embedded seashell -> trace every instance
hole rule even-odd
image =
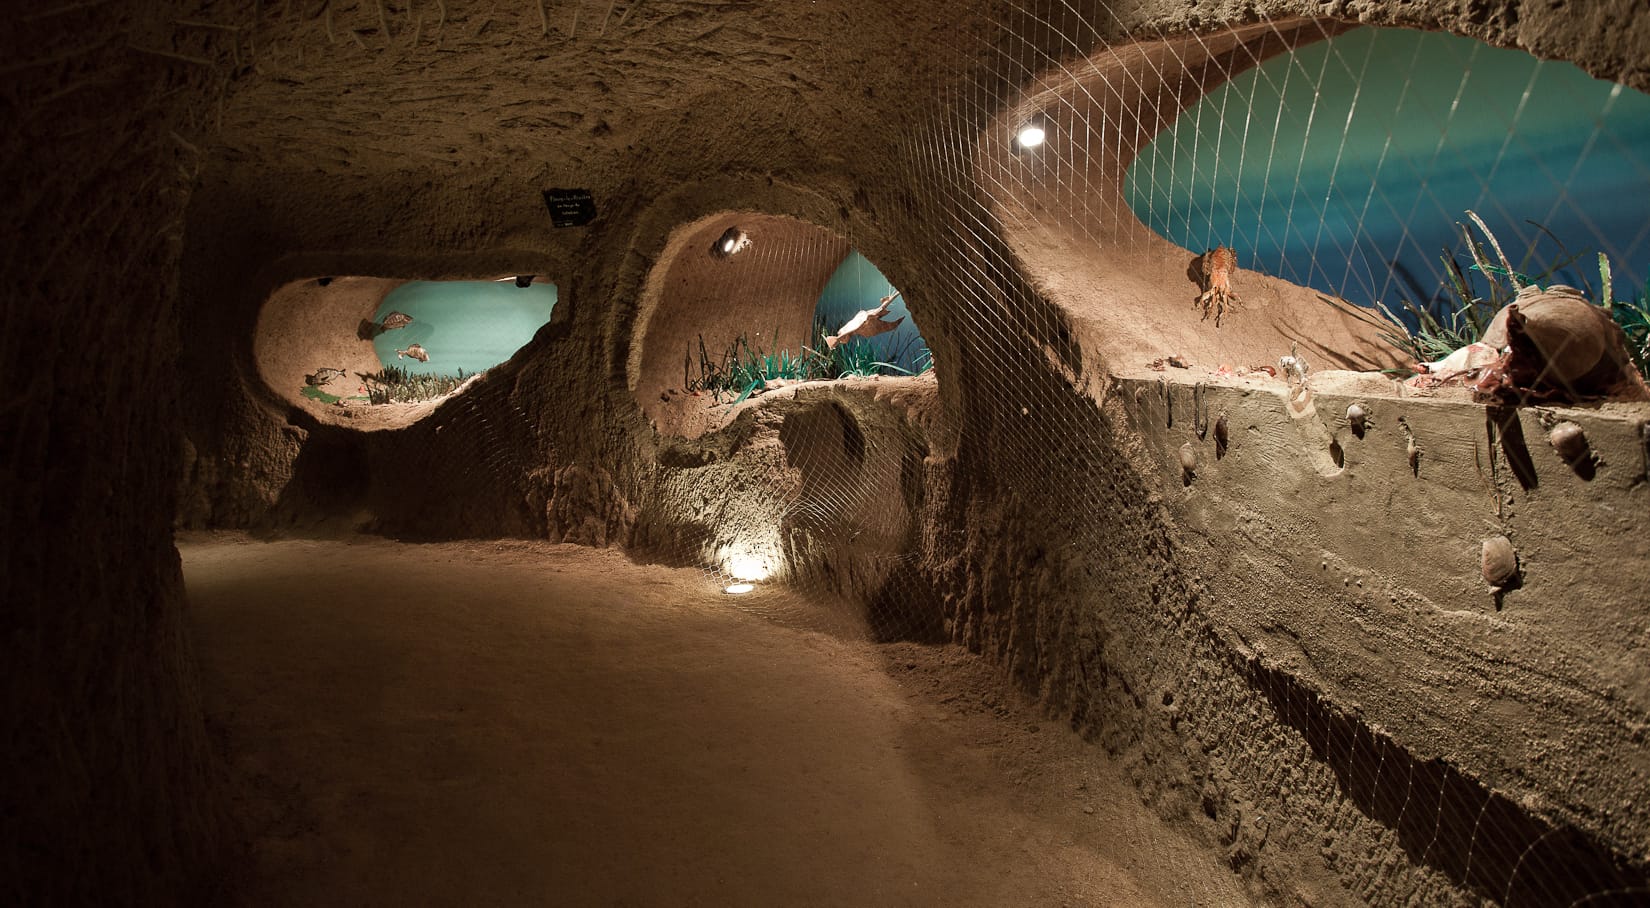
[[[1229,436],[1227,415],[1223,412],[1218,418],[1214,426],[1215,450],[1217,460],[1224,457],[1229,447]]]
[[[1354,403],[1347,408],[1346,416],[1350,429],[1357,438],[1362,439],[1367,431],[1367,412],[1360,404]]]
[[[1481,556],[1481,566],[1483,579],[1491,588],[1502,589],[1508,587],[1518,578],[1518,559],[1516,551],[1507,536],[1497,536],[1483,542]]]
[[[1406,452],[1408,464],[1413,474],[1418,476],[1419,463],[1422,455],[1421,447],[1411,438],[1406,447]]]
[[[1589,452],[1589,446],[1583,429],[1572,421],[1563,421],[1552,427],[1548,434],[1549,442],[1555,450],[1567,463],[1574,464],[1581,462]]]
[[[1198,456],[1195,446],[1188,442],[1181,446],[1178,453],[1179,462],[1183,472],[1188,477],[1195,474],[1198,464]]]

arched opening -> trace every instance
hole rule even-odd
[[[1635,338],[1642,365],[1649,326],[1644,312],[1650,228],[1639,200],[1650,192],[1650,96],[1588,75],[1576,67],[1447,33],[1359,27],[1273,56],[1208,92],[1155,137],[1126,169],[1125,194],[1132,212],[1156,232],[1194,252],[1226,246],[1248,267],[1312,288],[1336,301],[1385,312],[1409,329],[1410,359],[1425,361],[1479,339],[1494,312],[1511,296],[1512,283],[1573,286],[1612,310]]]
[[[1493,316],[1525,286],[1577,285],[1590,302],[1612,306],[1641,362],[1650,352],[1650,298],[1643,289],[1650,225],[1631,201],[1650,189],[1650,160],[1644,156],[1650,99],[1621,85],[1595,80],[1576,68],[1446,34],[1354,27],[1331,19],[1263,23],[1096,50],[1082,65],[1058,67],[997,117],[980,138],[978,166],[1011,247],[1039,287],[1068,313],[1082,335],[1120,374],[1184,363],[1195,374],[1279,374],[1284,356],[1320,369],[1399,372],[1479,339]]]
[[[394,428],[411,424],[515,353],[548,321],[557,298],[557,287],[538,275],[512,275],[490,280],[452,281],[417,281],[361,276],[311,278],[281,286],[262,308],[253,349],[259,373],[274,392],[322,421],[364,429]]]
[[[1365,321],[1322,304],[1310,290],[1279,278],[1242,270],[1238,277],[1247,312],[1223,321],[1218,329],[1193,307],[1202,289],[1195,277],[1197,254],[1162,237],[1133,214],[1124,191],[1126,173],[1140,151],[1208,91],[1263,60],[1346,29],[1341,23],[1323,20],[1295,20],[1240,26],[1205,35],[1184,35],[1099,49],[1081,65],[1051,71],[987,125],[978,144],[978,185],[990,188],[990,200],[1011,249],[1040,291],[1064,310],[1086,347],[1104,356],[1113,372],[1146,371],[1154,361],[1178,360],[1196,368],[1270,363],[1297,344],[1316,365],[1334,362],[1342,368],[1377,368],[1396,365],[1398,358]],[[1026,148],[1016,138],[1028,124],[1044,130],[1043,143]]]
[[[793,394],[800,387],[847,381],[931,380],[932,357],[900,290],[841,236],[798,219],[765,214],[723,212],[677,230],[649,280],[638,330],[630,354],[630,384],[642,409],[660,432],[691,439],[726,424],[741,411],[777,393]]]

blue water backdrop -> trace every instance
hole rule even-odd
[[[1440,254],[1452,252],[1464,268],[1472,264],[1457,224],[1468,224],[1468,208],[1482,216],[1518,270],[1536,274],[1564,260],[1559,243],[1580,259],[1548,281],[1598,289],[1597,252],[1609,254],[1621,299],[1650,276],[1650,95],[1591,77],[1574,66],[1452,35],[1384,28],[1361,28],[1271,59],[1207,94],[1146,148],[1127,171],[1125,191],[1133,212],[1160,234],[1196,253],[1222,243],[1234,248],[1242,265],[1366,305],[1435,299],[1444,283]]]
[[[412,316],[413,322],[405,328],[387,331],[374,338],[374,348],[381,363],[400,367],[414,374],[455,375],[461,368],[466,375],[481,372],[505,361],[530,340],[549,319],[558,296],[554,284],[534,283],[525,288],[517,287],[513,281],[415,281],[401,285],[388,294],[372,318],[377,323],[393,310]],[[408,358],[397,359],[397,351],[417,342],[430,355],[427,363]]]
[[[878,306],[882,297],[894,293],[896,289],[876,267],[856,251],[851,251],[826,284],[816,305],[815,318],[826,323],[828,332],[834,333],[858,312]],[[898,328],[872,339],[855,338],[851,343],[868,344],[876,351],[876,358],[912,373],[919,372],[927,363],[926,344],[908,310],[904,297],[893,299],[885,320],[905,318]]]

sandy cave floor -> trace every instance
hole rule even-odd
[[[612,552],[520,541],[408,545],[376,539],[257,542],[235,535],[180,539],[210,718],[231,756],[252,851],[243,886],[252,905],[1249,905],[1249,898],[1216,856],[1151,814],[1101,750],[1040,715],[980,661],[957,648],[865,643],[843,615],[774,588],[735,601],[697,571],[634,565]]]

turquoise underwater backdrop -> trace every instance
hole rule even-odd
[[[461,368],[466,375],[481,372],[507,360],[548,321],[558,296],[554,284],[536,283],[521,289],[512,281],[417,281],[404,284],[389,292],[372,318],[377,323],[393,310],[412,316],[413,322],[404,328],[387,331],[374,338],[374,348],[382,364],[400,367],[413,374],[456,375]],[[417,343],[430,355],[427,363],[409,357],[398,359],[396,351]]]
[[[815,318],[824,322],[829,332],[834,333],[860,310],[878,307],[881,297],[895,293],[896,289],[872,263],[855,250],[850,253],[828,281],[816,305]],[[898,328],[877,337],[851,341],[871,345],[879,361],[890,363],[908,372],[919,372],[926,364],[926,345],[906,305],[904,297],[893,299],[885,320],[905,318]]]
[[[1470,266],[1459,228],[1470,208],[1483,218],[1519,270],[1534,274],[1577,255],[1555,281],[1597,289],[1597,252],[1608,254],[1622,291],[1639,289],[1650,273],[1650,96],[1590,76],[1575,67],[1449,34],[1364,27],[1271,59],[1206,95],[1143,151],[1126,173],[1125,194],[1134,213],[1159,233],[1196,253],[1221,243],[1235,248],[1241,265],[1365,305],[1437,298],[1445,276],[1438,258],[1447,250]]]

